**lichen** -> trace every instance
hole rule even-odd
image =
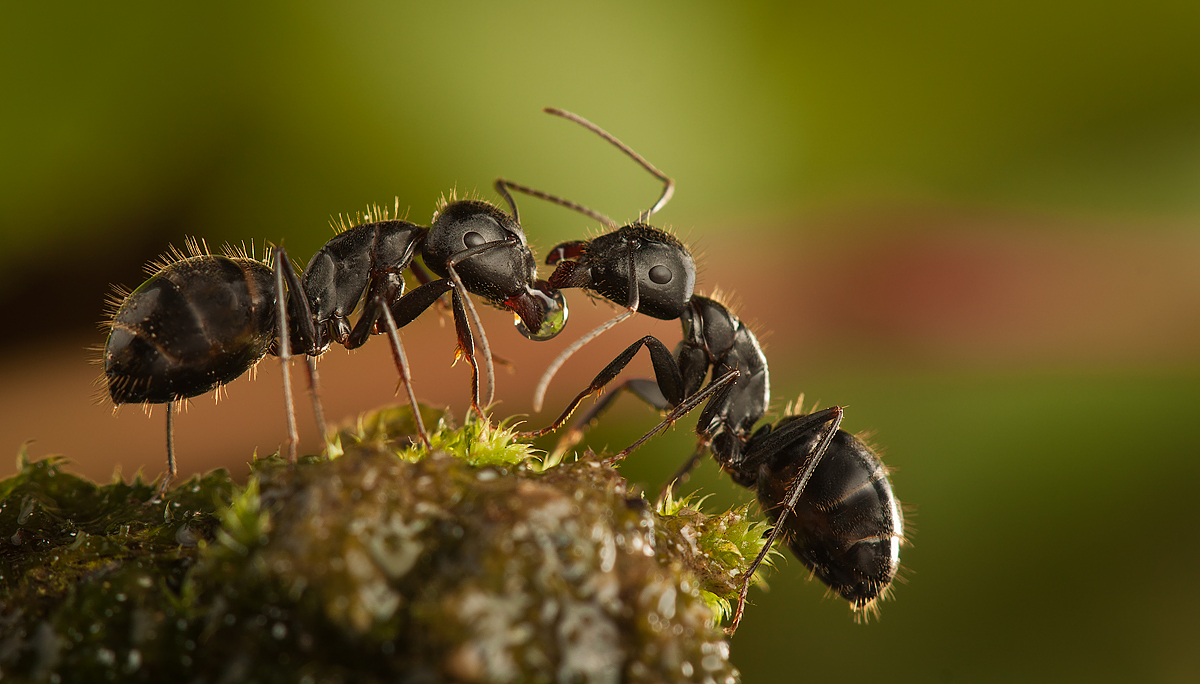
[[[0,671],[5,681],[376,682],[732,682],[738,680],[718,618],[721,604],[735,594],[740,575],[762,545],[762,525],[748,521],[744,506],[710,518],[689,501],[669,500],[656,511],[613,470],[590,456],[543,469],[508,431],[475,423],[456,430],[444,414],[424,410],[434,449],[427,453],[410,447],[411,415],[406,409],[386,409],[362,417],[333,437],[332,458],[306,457],[292,468],[278,456],[255,460],[244,488],[219,470],[170,490],[162,504],[144,505],[153,487],[138,480],[98,486],[61,471],[62,460],[20,461],[20,473],[0,484]]]

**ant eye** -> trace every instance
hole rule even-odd
[[[658,265],[649,270],[649,276],[650,280],[657,284],[667,284],[672,278],[672,271],[667,267],[662,265]]]
[[[487,241],[480,233],[473,231],[464,234],[463,239],[464,245],[469,248],[483,244]]]

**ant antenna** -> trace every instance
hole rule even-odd
[[[534,412],[540,412],[550,383],[557,372],[566,361],[580,349],[598,336],[637,313],[640,305],[640,295],[637,284],[632,251],[629,255],[629,284],[630,298],[625,309],[615,316],[594,329],[563,350],[551,363],[537,384],[532,401]]]
[[[520,222],[516,205],[507,189],[511,189],[549,202],[580,213],[601,223],[612,229],[617,229],[617,225],[612,219],[583,205],[565,199],[561,197],[501,178],[495,181],[495,189],[506,201],[512,210],[513,219],[519,226]]]
[[[639,214],[638,222],[643,223],[665,206],[674,194],[674,181],[621,141],[590,121],[571,112],[557,108],[547,107],[542,111],[576,123],[595,133],[627,155],[664,184],[663,192],[653,206]],[[514,190],[582,214],[604,225],[610,229],[615,229],[619,226],[609,217],[585,206],[558,196],[501,178],[495,182],[495,189],[506,201],[512,210],[513,219],[520,225],[516,204],[507,190]]]
[[[563,118],[576,123],[595,133],[616,147],[661,181],[664,185],[663,192],[655,204],[649,209],[639,214],[638,222],[645,222],[667,204],[673,195],[674,191],[674,181],[647,161],[643,157],[616,138],[598,126],[584,118],[571,112],[557,108],[547,107],[542,110],[549,114]]]
[[[604,332],[638,312],[639,295],[632,253],[630,255],[629,289],[630,297],[625,310],[596,328],[564,350],[549,366],[537,384],[533,398],[534,412],[540,412],[549,384],[562,365],[578,350]],[[647,210],[639,213],[638,222],[643,223],[667,204],[674,194],[674,181],[621,141],[597,125],[578,115],[562,109],[546,107],[543,111],[581,125],[604,139],[636,162],[648,172],[663,182],[663,190],[658,200]],[[610,229],[618,229],[617,224],[606,216],[587,207],[554,195],[503,179],[498,179],[495,184],[497,192],[503,196],[513,210],[513,217],[517,218],[516,206],[507,190],[512,189],[578,212],[602,223]]]

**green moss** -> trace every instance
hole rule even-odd
[[[277,457],[255,460],[247,486],[237,487],[223,470],[187,482],[168,493],[163,504],[144,506],[153,489],[140,481],[97,486],[60,471],[61,460],[22,461],[20,474],[0,484],[0,675],[19,681],[375,682],[737,681],[713,608],[736,593],[737,579],[762,543],[762,525],[748,521],[744,507],[711,518],[673,499],[657,512],[613,470],[588,459],[539,470],[525,444],[513,443],[509,433],[475,423],[456,431],[443,414],[425,413],[435,450],[429,453],[408,446],[412,415],[404,409],[386,409],[362,418],[333,438],[335,458],[305,458],[293,468]]]

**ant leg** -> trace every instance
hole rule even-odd
[[[281,340],[286,333],[289,337],[293,325],[299,334],[301,344],[305,345],[304,352],[306,360],[309,393],[313,405],[314,417],[323,440],[327,439],[327,431],[319,389],[319,378],[313,353],[316,347],[316,331],[307,297],[304,292],[301,281],[285,251],[281,247],[277,249],[282,255],[282,261],[276,264],[277,268],[281,266],[288,289],[288,308],[292,309],[289,321],[280,316],[278,331]],[[277,291],[282,299],[282,291],[277,277]],[[289,411],[289,417],[294,423],[294,415]],[[289,403],[291,394],[288,388],[287,394]]]
[[[416,319],[426,310],[439,300],[441,296],[453,289],[453,285],[448,279],[439,279],[413,289],[398,300],[392,303],[389,308],[398,328],[402,328]],[[350,337],[354,339],[354,332]],[[363,335],[364,340],[367,335]],[[365,332],[369,334],[369,330]]]
[[[274,251],[274,264],[277,313],[277,351],[281,363],[287,427],[287,456],[289,463],[295,464],[297,460],[296,452],[298,440],[290,376],[290,362],[291,356],[289,327],[287,323],[287,298],[285,298],[284,277],[284,263],[288,260],[282,247],[276,247]]]
[[[394,360],[407,393],[419,439],[425,446],[427,450],[431,448],[431,444],[420,414],[420,407],[417,401],[413,387],[407,371],[408,364],[398,332],[396,321],[388,307],[380,301],[380,308],[382,312],[391,344]]]
[[[173,441],[173,417],[175,400],[166,402],[166,435],[167,457],[167,470],[155,494],[146,504],[156,504],[161,502],[169,484],[177,472]]]
[[[366,302],[358,322],[342,343],[349,350],[363,345],[373,332],[385,332],[389,338],[394,362],[410,403],[419,439],[429,449],[430,441],[421,417],[419,404],[408,371],[409,364],[398,332],[399,328],[411,322],[447,291],[448,287],[438,286],[439,281],[419,287],[407,295],[403,294],[404,282],[398,273],[386,272],[373,275],[368,286]],[[392,311],[393,306],[398,310],[395,315]]]
[[[839,428],[843,413],[842,407],[835,406],[828,409],[803,417],[764,437],[762,443],[751,452],[755,459],[761,458],[802,434],[821,425],[825,426],[825,434],[813,448],[804,467],[789,485],[778,517],[767,540],[753,562],[748,567],[739,592],[738,602],[730,626],[725,630],[730,636],[736,631],[744,611],[746,598],[751,580],[783,528],[783,524],[803,492]]]
[[[634,311],[626,310],[591,331],[563,350],[551,363],[541,377],[535,389],[533,400],[533,408],[535,412],[541,412],[550,382],[564,363],[580,349],[592,340],[604,332],[634,315]]]
[[[637,279],[633,253],[629,253],[629,285],[630,299],[625,310],[613,318],[594,329],[561,352],[551,363],[540,379],[535,389],[533,400],[533,407],[535,412],[540,412],[543,404],[548,385],[562,365],[575,353],[585,345],[604,332],[637,313],[640,303],[640,296],[637,284]]]
[[[418,259],[414,259],[409,263],[409,268],[420,285],[425,285],[439,278],[426,268]]]
[[[505,243],[506,242],[493,242],[472,247],[457,253],[448,259],[446,265],[447,271],[456,289],[456,294],[460,292],[480,337],[480,345],[485,361],[487,388],[486,399],[482,404],[490,406],[494,397],[495,383],[494,370],[490,347],[476,308],[467,293],[466,289],[456,269],[458,263],[470,257]],[[482,419],[484,417],[478,403],[479,391],[478,380],[476,379],[473,406]],[[471,338],[471,330],[465,320],[459,330],[461,344],[464,327],[467,338]],[[477,361],[472,353],[473,365],[477,368]],[[456,311],[456,327],[458,327],[458,315]]]
[[[420,285],[426,285],[441,279],[431,271],[418,259],[414,259],[410,262],[409,269],[419,284]],[[450,310],[451,306],[439,298],[435,303],[436,304],[439,317],[443,314]]]
[[[472,407],[480,417],[486,419],[480,407],[479,395],[478,369],[474,353],[474,341],[468,325],[463,300],[449,279],[440,279],[418,287],[393,304],[387,312],[388,317],[394,317],[393,324],[402,327],[414,320],[448,291],[452,293],[452,303],[459,347],[459,353],[467,356],[472,367]],[[368,314],[364,311],[364,318],[360,318],[360,327]]]
[[[306,355],[306,365],[308,373],[309,389],[314,411],[314,417],[323,440],[328,440],[328,431],[324,416],[323,409],[319,394],[319,378],[316,366],[316,357]]]
[[[711,398],[715,399],[725,396],[740,373],[736,368],[730,370],[703,389],[677,404],[673,410],[656,426],[628,447],[617,454],[601,461],[606,464],[613,464],[623,459],[651,438],[664,430],[684,415]]]
[[[593,380],[590,385],[577,395],[558,418],[548,427],[535,431],[520,433],[521,438],[532,438],[542,436],[558,429],[570,416],[578,406],[587,396],[600,391],[620,373],[631,361],[643,345],[649,350],[659,388],[670,406],[678,405],[683,399],[683,377],[670,352],[661,341],[652,336],[645,336],[632,344],[607,365]]]
[[[479,370],[477,361],[475,357],[474,341],[467,320],[462,297],[456,288],[451,295],[459,354],[466,357],[472,369],[472,409],[480,419],[486,422],[487,418],[480,405],[479,384]]]
[[[593,426],[600,417],[623,391],[631,392],[653,407],[661,411],[668,411],[672,408],[654,381],[643,378],[625,380],[599,399],[581,416],[572,422],[565,433],[559,438],[550,454],[549,461],[553,463],[560,461],[563,455],[582,440],[585,432]]]

